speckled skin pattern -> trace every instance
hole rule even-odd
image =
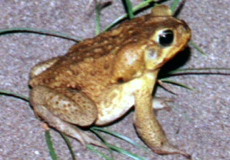
[[[47,61],[38,64],[31,69],[29,85],[32,87],[30,94],[30,102],[34,109],[35,114],[40,117],[51,126],[64,133],[79,140],[83,145],[90,143],[100,146],[106,147],[87,132],[83,132],[72,124],[84,127],[95,125],[105,125],[110,123],[124,115],[132,106],[135,106],[134,123],[138,134],[145,143],[155,152],[161,154],[170,154],[177,153],[186,156],[190,155],[178,149],[169,143],[162,128],[156,118],[153,112],[152,108],[160,108],[157,106],[153,106],[152,93],[160,67],[174,56],[178,52],[184,48],[189,40],[191,35],[190,30],[186,23],[171,16],[171,10],[163,4],[153,8],[151,13],[131,20],[123,23],[116,28],[104,33],[100,34],[94,38],[88,39],[74,45],[70,48],[66,55],[53,58]],[[165,38],[169,38],[169,43],[168,40],[161,42]]]

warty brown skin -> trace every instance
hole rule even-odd
[[[191,35],[190,29],[185,22],[172,17],[170,9],[164,5],[158,5],[152,9],[151,13],[125,22],[110,31],[102,33],[93,38],[85,40],[72,46],[69,50],[66,55],[53,58],[47,61],[38,64],[31,69],[29,85],[32,87],[30,94],[30,102],[34,109],[35,114],[40,117],[51,126],[64,133],[79,140],[83,144],[91,143],[99,146],[106,147],[88,133],[90,132],[80,130],[72,124],[80,126],[105,125],[110,123],[124,115],[132,106],[135,106],[134,124],[141,139],[155,152],[161,154],[169,154],[176,153],[184,155],[188,157],[190,155],[170,145],[163,130],[156,118],[153,112],[152,108],[161,108],[158,106],[153,106],[154,101],[152,97],[152,92],[157,79],[158,72],[162,65],[174,56],[174,55],[185,47]],[[172,38],[172,43],[169,39]]]

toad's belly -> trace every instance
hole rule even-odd
[[[98,110],[98,117],[95,123],[97,125],[103,125],[108,124],[121,117],[135,104],[135,98],[134,94],[136,90],[140,87],[141,79],[137,78],[122,84],[117,84],[112,87],[106,91],[101,95],[99,97],[96,101],[96,103]]]
[[[98,110],[98,117],[95,124],[98,125],[103,125],[108,124],[121,117],[135,104],[135,100],[134,95],[132,92],[126,93],[128,91],[124,89],[122,91],[118,90],[114,90],[108,94],[107,95],[97,106]]]

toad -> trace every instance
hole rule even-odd
[[[86,127],[95,125],[100,126],[106,125],[116,120],[124,115],[131,107],[135,107],[134,120],[134,125],[139,136],[153,151],[159,154],[170,154],[177,153],[188,157],[189,155],[169,143],[162,128],[152,110],[166,107],[160,103],[157,103],[152,96],[153,89],[157,80],[157,76],[160,69],[165,63],[186,46],[191,36],[191,30],[184,21],[174,18],[169,8],[164,5],[157,5],[152,9],[150,14],[144,15],[122,23],[117,27],[109,31],[102,33],[95,37],[87,39],[79,43],[73,45],[64,56],[59,56],[38,64],[31,69],[29,84],[31,86],[30,97],[30,103],[33,107],[35,114],[40,117],[50,126],[80,141],[83,145],[91,143],[100,146],[105,147],[101,142],[93,137],[89,131],[84,131],[75,126]]]

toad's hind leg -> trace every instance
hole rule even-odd
[[[36,112],[41,118],[45,120],[49,125],[50,126],[61,132],[65,133],[65,134],[78,140],[81,144],[85,146],[87,144],[92,144],[105,148],[107,147],[97,139],[92,133],[88,131],[84,131],[78,128],[72,124],[66,122],[62,120],[55,116],[44,107],[40,106],[37,106]]]
[[[37,86],[32,89],[30,93],[30,102],[34,109],[35,114],[42,118],[46,122],[52,127],[80,141],[84,145],[89,143],[94,144],[98,146],[105,147],[101,142],[94,137],[91,133],[87,131],[82,131],[72,124],[76,124],[82,126],[89,126],[94,123],[97,117],[97,109],[94,103],[84,94],[77,91],[72,91],[68,89],[59,89],[55,90],[44,86]]]

